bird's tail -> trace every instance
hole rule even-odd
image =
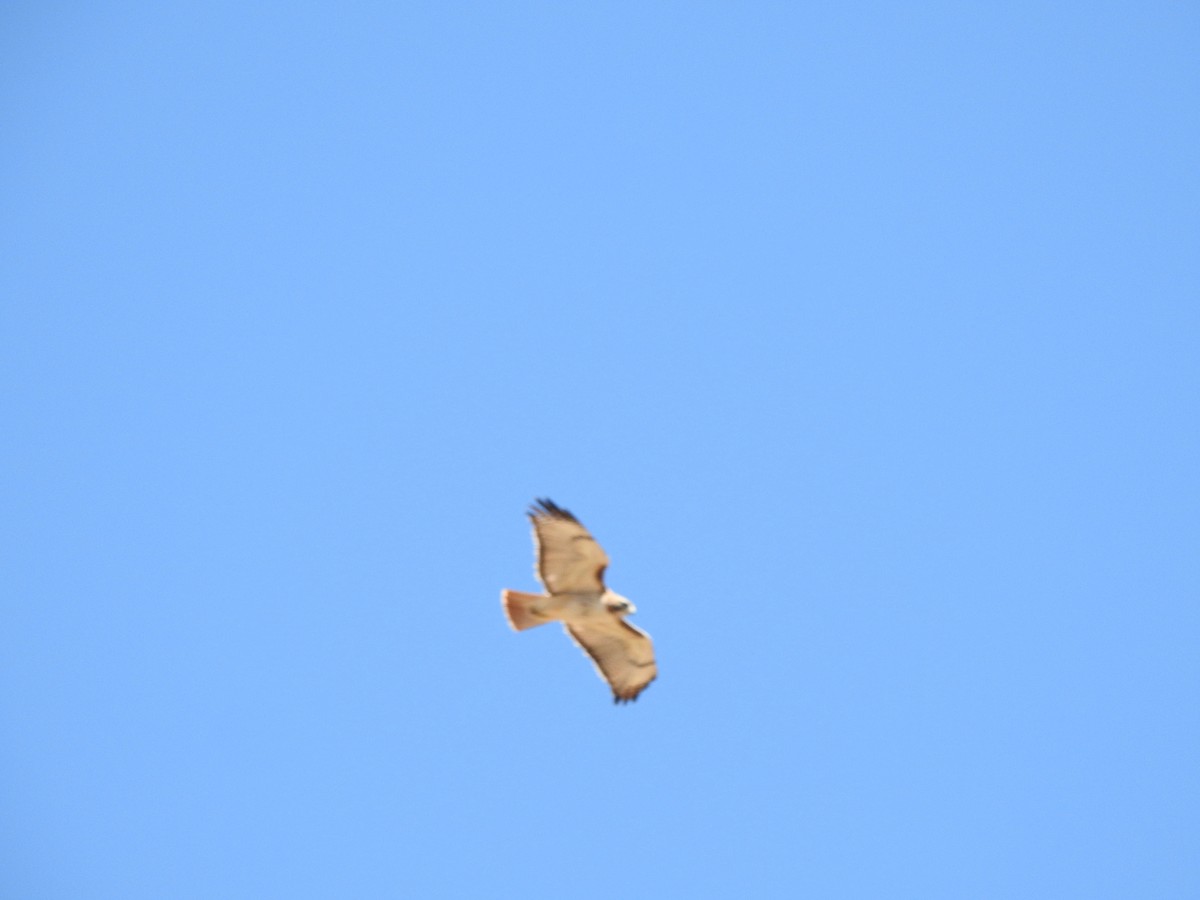
[[[552,620],[552,616],[545,615],[538,611],[539,601],[543,601],[547,598],[540,595],[521,592],[507,589],[502,591],[502,604],[509,622],[513,629],[519,631],[529,629]]]

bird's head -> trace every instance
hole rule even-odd
[[[607,591],[604,596],[604,603],[606,608],[612,613],[622,617],[631,614],[636,613],[636,607],[626,598],[611,591]]]

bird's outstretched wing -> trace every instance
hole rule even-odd
[[[615,703],[633,701],[655,679],[657,672],[651,639],[646,633],[616,616],[603,615],[588,620],[586,624],[574,623],[564,625],[565,630],[593,661],[600,675],[612,688]]]
[[[528,513],[532,521],[537,554],[537,575],[550,594],[569,593],[598,593],[604,590],[603,576],[609,560],[604,551],[590,534],[571,513],[548,500],[538,500]]]

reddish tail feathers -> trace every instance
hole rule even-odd
[[[536,594],[530,594],[512,590],[503,590],[502,595],[502,603],[509,622],[514,630],[520,631],[535,627],[552,619],[535,611],[538,603],[546,598]]]

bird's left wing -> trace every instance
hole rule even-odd
[[[633,701],[655,679],[657,672],[651,639],[645,632],[616,616],[603,615],[587,620],[586,625],[578,622],[563,625],[569,635],[591,658],[600,674],[612,688],[615,703]]]

